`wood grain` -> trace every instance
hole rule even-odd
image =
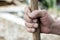
[[[41,40],[40,37],[40,24],[39,20],[41,19],[37,18],[38,19],[38,23],[39,25],[35,32],[33,34],[33,40]],[[31,0],[31,9],[32,11],[37,10],[38,10],[38,0]]]

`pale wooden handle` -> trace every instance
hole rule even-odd
[[[33,34],[33,40],[40,40],[40,22],[38,22],[39,26]],[[31,0],[31,6],[30,4],[31,7],[32,12],[33,11],[38,9],[38,0]],[[39,18],[38,21],[40,20]]]

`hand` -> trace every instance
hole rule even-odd
[[[53,20],[51,16],[50,16],[46,10],[36,10],[31,12],[31,9],[27,7],[25,10],[25,15],[24,16],[26,23],[25,25],[27,26],[27,31],[31,32],[35,32],[35,29],[38,28],[37,18],[39,17],[39,18],[41,22],[41,25],[40,23],[41,27],[40,30],[41,28],[41,33],[50,33],[50,28],[49,28],[53,22]]]

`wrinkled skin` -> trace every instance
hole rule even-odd
[[[25,10],[25,13],[24,18],[26,22],[25,24],[27,28],[26,28],[28,32],[32,32],[30,33],[35,32],[35,29],[38,28],[37,18],[39,17],[39,18],[41,22],[41,25],[40,23],[41,27],[40,30],[41,28],[41,33],[50,33],[51,32],[50,27],[51,25],[54,21],[51,16],[50,16],[46,10],[36,10],[31,12],[31,10],[28,6]]]

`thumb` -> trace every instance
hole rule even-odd
[[[33,12],[28,14],[29,17],[33,19],[38,17],[42,17],[41,18],[49,14],[48,13],[46,10],[36,10],[34,11]]]
[[[41,12],[41,10],[37,10],[33,11],[33,12],[28,14],[29,17],[33,19],[39,17]]]

